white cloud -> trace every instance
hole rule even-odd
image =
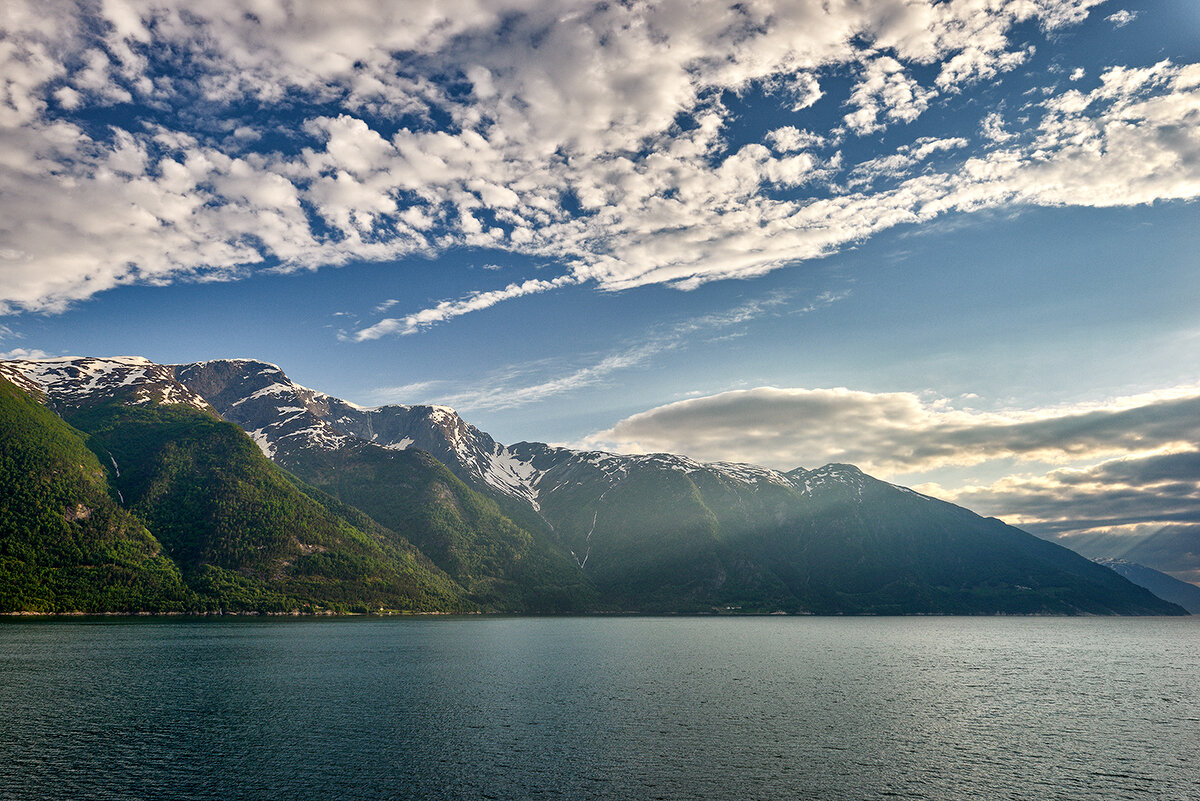
[[[880,57],[868,64],[861,80],[853,89],[849,103],[858,109],[844,117],[846,124],[860,136],[883,129],[886,125],[881,116],[891,121],[911,122],[927,109],[930,100],[937,96],[937,90],[922,88],[915,79],[905,76],[903,64],[890,57]]]
[[[32,360],[49,358],[50,354],[40,349],[15,348],[4,352],[0,352],[0,360],[21,360],[28,359]]]
[[[513,408],[542,401],[546,399],[600,383],[615,372],[645,365],[651,357],[674,345],[667,343],[651,342],[628,350],[610,354],[593,364],[576,369],[566,375],[530,384],[516,385],[507,382],[481,389],[464,391],[443,396],[439,401],[458,409],[469,410],[496,410]]]
[[[762,298],[746,302],[728,310],[674,322],[597,359],[591,363],[569,369],[565,375],[553,375],[532,381],[527,378],[530,370],[524,367],[510,367],[489,379],[485,385],[441,396],[439,402],[464,410],[516,408],[603,383],[615,372],[647,366],[660,354],[684,349],[698,339],[728,331],[763,316],[774,314],[806,314],[828,306],[846,297],[848,293],[824,293],[806,303],[788,309],[792,299],[787,293],[774,293]],[[545,373],[545,366],[541,364],[539,371]]]
[[[981,130],[984,137],[990,141],[998,144],[1002,144],[1015,138],[1015,135],[1007,131],[1002,117],[999,112],[991,112],[984,119],[981,125]]]
[[[1120,28],[1125,26],[1134,21],[1138,17],[1138,12],[1133,12],[1123,9],[1105,17],[1106,20],[1112,23],[1115,27]]]
[[[771,131],[766,135],[766,140],[772,148],[781,153],[785,153],[823,147],[828,143],[825,137],[807,130],[802,130],[792,126],[786,126]]]
[[[425,402],[430,396],[431,391],[441,383],[435,380],[408,383],[403,385],[376,388],[368,392],[372,402],[383,404],[410,404]]]
[[[499,290],[477,292],[463,299],[442,301],[432,307],[409,314],[402,318],[389,318],[354,333],[351,338],[357,341],[373,340],[389,334],[410,335],[438,323],[472,312],[488,308],[509,299],[542,293],[575,282],[570,276],[561,276],[552,280],[531,279],[521,283],[512,283]]]
[[[857,165],[848,173],[847,187],[854,188],[868,185],[880,177],[897,177],[907,174],[914,167],[940,151],[951,151],[966,147],[968,143],[966,139],[959,137],[941,139],[929,138],[918,139],[911,145],[900,146],[893,154],[868,160]]]
[[[792,111],[800,111],[813,105],[823,96],[818,79],[810,73],[800,73],[791,79],[787,88],[794,99],[791,107]]]
[[[925,222],[943,214],[1022,204],[1093,206],[1126,205],[1200,196],[1200,127],[1186,124],[1200,104],[1196,68],[1165,64],[1148,71],[1109,70],[1101,87],[1084,97],[1084,107],[1073,111],[1054,104],[1070,94],[1052,98],[1036,136],[1030,142],[971,156],[956,171],[925,173],[881,191],[804,202],[768,201],[757,194],[755,182],[762,172],[702,173],[687,183],[689,195],[671,200],[611,198],[617,209],[601,218],[604,228],[588,241],[605,246],[577,269],[577,273],[614,289],[664,281],[686,287],[718,278],[751,276],[806,259],[818,258],[847,244],[900,224]]]
[[[1200,195],[1196,158],[1196,68],[1166,64],[1151,70],[1110,70],[1092,94],[1066,92],[1047,103],[1037,131],[1021,137],[984,125],[996,148],[875,191],[829,192],[852,176],[901,178],[919,156],[914,143],[870,159],[874,168],[811,152],[837,142],[788,125],[734,152],[725,151],[731,112],[719,102],[720,92],[760,85],[786,89],[800,108],[819,101],[824,73],[863,64],[845,122],[859,134],[918,118],[932,102],[1022,63],[1030,51],[1010,41],[1015,25],[1034,22],[1049,30],[1081,20],[1095,0],[1045,0],[992,4],[950,2],[701,5],[496,2],[292,4],[222,0],[197,4],[131,2],[58,8],[13,0],[6,7],[0,76],[0,309],[55,310],[121,284],[234,278],[252,269],[305,269],[469,246],[515,251],[562,264],[567,272],[556,284],[591,281],[610,291],[657,282],[687,289],[709,280],[757,275],[824,255],[896,225],[1006,204],[1087,205],[1146,203]],[[129,99],[169,110],[191,91],[214,103],[283,103],[315,111],[296,134],[308,137],[300,153],[272,151],[275,132],[250,118],[229,120],[219,142],[202,131],[128,128],[103,135],[71,122],[73,112]],[[359,331],[356,339],[407,331],[549,287],[535,280],[445,303]],[[191,66],[186,74],[155,65],[168,53]],[[937,71],[933,86],[922,86],[912,75],[916,66]],[[424,121],[436,118],[452,121],[440,130]],[[464,81],[452,93],[445,78]]]

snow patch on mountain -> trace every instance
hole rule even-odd
[[[783,487],[794,487],[786,475],[778,471],[763,467],[744,463],[720,462],[705,464],[703,467],[733,482],[745,484],[754,484],[765,483]]]
[[[235,406],[260,398],[270,396],[288,395],[295,396],[297,389],[303,389],[293,385],[278,383],[274,383],[255,391],[250,395],[235,402]]]
[[[861,500],[864,487],[869,479],[862,471],[852,465],[834,463],[809,471],[798,470],[793,472],[793,485],[806,494],[810,494],[835,487],[846,487],[853,491],[857,499]]]
[[[889,483],[888,485],[894,489],[904,493],[928,500],[938,500],[929,496],[907,487],[896,484]]]
[[[286,432],[277,437],[275,441],[291,438],[300,438],[305,445],[325,450],[336,450],[350,441],[350,437],[337,431],[322,421],[318,421],[314,424],[302,429]]]
[[[212,410],[206,400],[177,381],[170,368],[154,363],[144,357],[120,356],[116,357],[62,357],[34,360],[13,360],[0,366],[7,377],[18,375],[23,379],[17,382],[26,389],[34,389],[54,404],[76,405],[116,400],[138,404],[155,402],[165,404],[182,404],[205,410]]]
[[[263,429],[259,429],[246,432],[254,441],[268,459],[273,459],[275,454],[275,446],[268,438]]]
[[[522,461],[505,447],[498,445],[493,453],[487,455],[480,476],[483,482],[501,492],[527,501],[535,511],[541,512],[536,486],[541,475],[531,462]]]

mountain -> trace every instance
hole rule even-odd
[[[585,576],[536,517],[516,522],[504,511],[529,512],[533,507],[514,504],[512,495],[499,493],[477,473],[461,470],[463,464],[484,466],[503,449],[445,407],[390,407],[366,409],[295,384],[277,366],[249,360],[219,360],[175,367],[174,376],[192,391],[207,398],[225,418],[240,425],[273,461],[315,486],[364,511],[381,524],[401,532],[468,591],[473,600],[489,608],[510,611],[584,611],[597,608],[597,598]],[[460,467],[459,473],[494,497],[475,491],[446,466]],[[503,511],[498,501],[511,507]]]
[[[1071,613],[1176,614],[1184,612],[1100,565],[998,521],[873,478],[847,464],[781,472],[739,463],[701,463],[675,454],[615,455],[524,442],[505,447],[443,406],[361,407],[293,383],[276,365],[245,359],[167,366],[126,358],[0,362],[0,373],[19,381],[80,431],[92,453],[108,465],[111,496],[154,535],[198,597],[221,598],[246,608],[393,606],[399,608],[454,609],[466,604],[502,611],[893,613]]]
[[[142,357],[64,357],[55,359],[0,361],[0,375],[54,409],[61,411],[114,403],[129,405],[181,405],[212,412],[213,408],[205,399],[176,380],[172,367],[156,364]]]
[[[830,613],[1169,613],[1170,606],[1067,550],[997,521],[867,476],[851,465],[836,465],[784,473],[746,465],[700,463],[673,455],[627,456],[576,452],[523,443],[511,448],[518,457],[531,459],[540,509],[584,565],[603,595],[644,611],[721,609]]]
[[[1160,598],[1179,605],[1192,614],[1200,614],[1200,587],[1156,570],[1123,559],[1103,558],[1094,561],[1110,568],[1132,582],[1151,591]]]
[[[750,465],[726,463],[704,464],[673,454],[633,456],[581,451],[527,442],[503,446],[444,406],[360,407],[293,383],[277,366],[250,360],[219,360],[175,367],[175,378],[244,428],[275,461],[389,524],[409,505],[402,455],[424,450],[530,533],[531,549],[556,578],[546,583],[556,588],[577,569],[595,590],[599,608],[650,612],[719,610],[816,612],[1109,613],[1169,614],[1181,611],[1070,551],[964,509],[873,479],[847,464],[784,473]],[[522,553],[495,535],[458,542],[413,540],[452,575],[470,584],[472,577],[447,559],[453,552],[480,563],[510,587],[527,581],[492,555]]]
[[[468,610],[461,588],[408,542],[362,513],[300,482],[267,460],[238,427],[220,419],[209,404],[174,380],[170,370],[135,359],[69,361],[3,364],[3,373],[21,372],[22,382],[61,414],[62,421],[10,383],[11,392],[22,397],[12,418],[21,431],[39,421],[74,426],[75,440],[54,442],[45,450],[58,458],[79,459],[80,447],[92,454],[93,509],[108,510],[101,497],[152,537],[152,550],[165,554],[194,594],[186,608],[243,610],[334,609]],[[15,478],[4,486],[23,489],[23,482]]]
[[[109,495],[106,470],[85,444],[85,434],[72,428],[8,380],[0,376],[0,611],[56,612],[122,610],[183,611],[193,607],[194,599],[175,564],[163,552],[162,545],[137,518],[120,507]]]
[[[808,492],[811,504],[803,520],[760,537],[760,545],[785,567],[784,578],[814,611],[945,611],[974,614],[994,612],[1019,613],[1172,614],[1176,608],[1125,581],[1118,582],[1081,556],[992,518],[983,518],[968,510],[867,476],[850,465],[832,465],[813,471],[795,471],[789,475]]]
[[[1162,572],[1182,581],[1195,584],[1200,583],[1200,526],[1193,524],[1175,524],[1163,527],[1147,535],[1096,533],[1059,537],[1057,541],[1090,558],[1097,559],[1113,558],[1127,560]]]
[[[467,484],[485,492],[519,514],[538,508],[527,465],[515,459],[508,449],[493,440],[491,436],[462,420],[454,410],[443,406],[414,406],[392,405],[367,409],[292,382],[277,365],[249,359],[209,361],[173,367],[173,376],[190,391],[210,401],[225,419],[238,423],[271,458],[289,459],[288,454],[305,449],[334,450],[354,438],[391,451],[421,450],[433,456]],[[509,498],[519,503],[507,504]]]
[[[239,428],[210,414],[184,406],[128,406],[105,404],[70,414],[66,419],[89,434],[92,447],[110,456],[114,471],[113,485],[131,512],[146,522],[200,592],[225,596],[228,603],[243,608],[314,606],[409,609],[461,609],[460,590],[409,543],[360,514],[300,484],[269,462]]]

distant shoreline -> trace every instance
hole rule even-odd
[[[358,618],[428,617],[515,618],[528,619],[551,618],[748,618],[914,618],[927,617],[948,618],[952,617],[985,619],[992,618],[1141,618],[1152,619],[1189,616],[1101,614],[1025,613],[1002,612],[987,614],[925,612],[901,613],[840,613],[828,614],[773,612],[605,612],[552,614],[548,613],[400,611],[370,612],[286,612],[252,611],[230,612],[53,612],[18,611],[0,613],[0,622],[25,619],[76,620],[83,618],[132,618],[143,619],[162,618],[179,619],[183,618],[214,619],[233,617],[240,618],[333,619]]]

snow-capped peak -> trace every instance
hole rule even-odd
[[[171,369],[139,356],[119,356],[115,357],[62,357],[33,360],[17,360],[0,363],[0,371],[26,388],[33,389],[56,405],[80,406],[110,401],[138,404],[154,402],[164,404],[183,404],[204,410],[212,410],[205,399],[176,380]]]

